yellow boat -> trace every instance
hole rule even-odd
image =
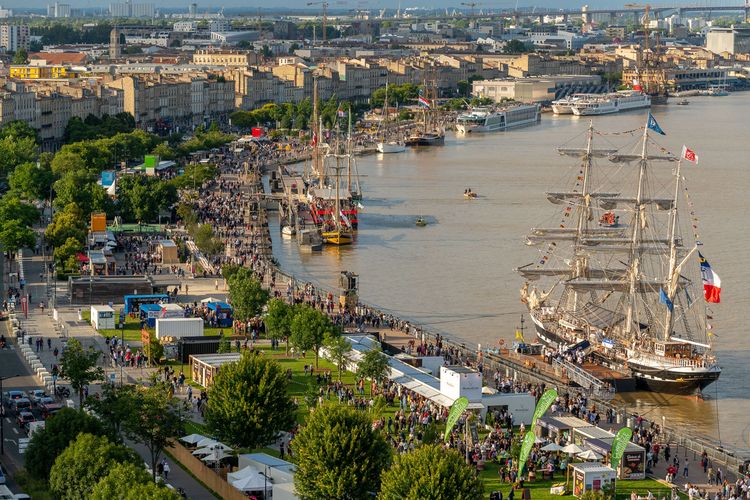
[[[328,231],[322,232],[322,236],[325,242],[336,245],[346,245],[351,244],[353,239],[351,232],[344,230],[334,230],[332,231]]]

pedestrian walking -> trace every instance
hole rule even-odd
[[[279,447],[280,453],[280,457],[283,461],[285,454],[285,452],[284,441],[282,440]]]
[[[689,462],[686,458],[683,469],[683,477],[687,478],[689,475]]]
[[[163,471],[164,479],[167,480],[168,480],[168,476],[170,471],[170,467],[166,460],[166,458],[163,463]]]

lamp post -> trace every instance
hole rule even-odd
[[[258,473],[264,477],[264,500],[267,500],[268,498],[267,484],[268,480],[268,470],[269,468],[266,464],[264,473],[263,471]]]
[[[5,407],[5,403],[3,395],[3,402],[0,413],[0,455],[4,455],[4,429]],[[3,393],[3,389],[2,385],[3,381],[12,378],[20,376],[19,374],[5,377],[0,377],[0,397]]]

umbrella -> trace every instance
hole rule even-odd
[[[222,301],[216,298],[212,297],[208,297],[206,298],[201,300],[201,303],[207,303],[218,302],[222,302]]]
[[[257,470],[253,469],[254,472],[236,480],[231,480],[230,483],[235,488],[241,491],[260,491],[272,485],[271,481],[266,480]],[[246,469],[252,469],[251,467],[246,467]]]
[[[535,444],[540,444],[548,441],[547,439],[543,438],[537,436],[535,439]]]
[[[599,460],[603,457],[594,451],[589,449],[577,455],[580,458],[587,460]]]
[[[196,450],[191,453],[194,455],[207,455],[212,454],[214,450],[213,449],[208,447],[204,447]]]
[[[557,444],[553,442],[541,448],[542,451],[554,452],[563,450],[563,447],[562,447]]]
[[[574,443],[571,443],[560,450],[568,454],[577,454],[583,452],[584,450]]]
[[[180,440],[189,444],[195,444],[200,441],[206,438],[205,437],[205,436],[198,434],[190,434],[190,435],[180,438]]]
[[[219,461],[225,458],[232,456],[232,455],[226,453],[222,450],[217,449],[210,454],[202,458],[203,461],[208,462],[212,462]]]
[[[195,442],[196,446],[201,448],[204,447],[208,447],[213,445],[219,442],[215,440],[210,438],[204,438],[196,443]],[[583,450],[578,450],[581,451]]]

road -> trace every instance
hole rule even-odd
[[[25,250],[24,266],[27,283],[26,290],[32,297],[28,319],[22,319],[22,326],[28,336],[42,337],[44,341],[44,349],[38,353],[40,361],[51,371],[52,365],[57,361],[47,346],[47,339],[50,339],[53,348],[62,344],[48,310],[43,311],[38,307],[40,299],[47,301],[47,286],[43,258]],[[44,388],[32,372],[21,355],[13,338],[7,349],[0,349],[0,378],[13,377],[3,382],[3,391],[17,389],[26,391]],[[18,438],[25,438],[25,433],[15,424],[15,415],[11,415],[10,410],[3,421],[5,430],[5,453],[2,459],[3,467],[12,474],[23,467],[24,459],[18,450]],[[93,346],[101,350],[106,348],[103,338],[95,333],[92,327],[70,319],[77,317],[76,308],[63,306],[58,308],[66,326],[68,336],[74,336],[85,346]],[[182,488],[190,499],[201,500],[215,499],[214,495],[173,461],[167,459],[171,470],[168,483],[176,488]],[[136,444],[131,446],[144,458],[144,463],[150,463],[150,456],[145,447]],[[6,339],[11,340],[8,323],[4,322],[0,328],[4,332]],[[8,485],[14,492],[19,490],[9,479]],[[89,388],[92,394],[100,390],[99,386],[93,386]]]

